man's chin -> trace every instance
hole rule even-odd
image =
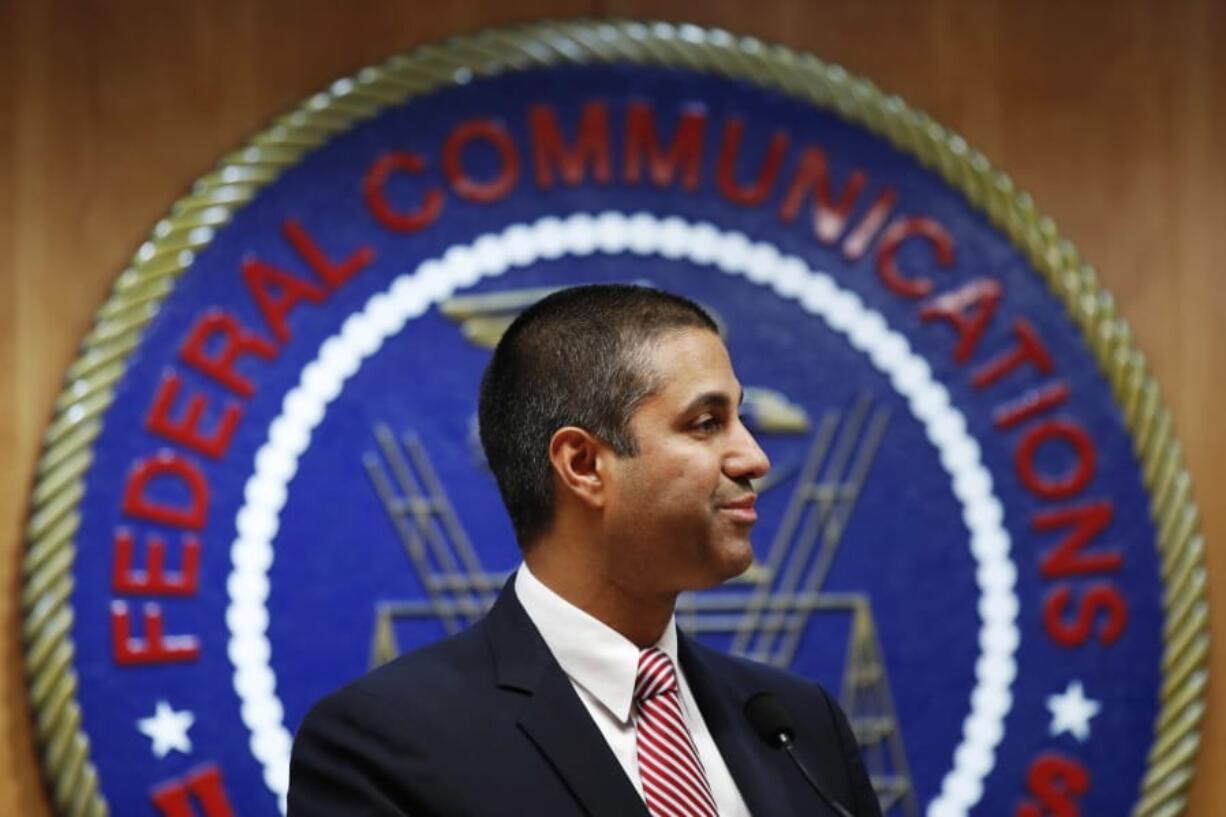
[[[740,576],[750,569],[754,564],[754,554],[750,541],[746,540],[733,546],[726,546],[721,549],[718,574],[712,580],[710,587],[715,587]]]
[[[724,580],[727,581],[742,576],[751,569],[755,567],[754,555],[751,548],[746,548],[746,555],[735,564],[733,572]]]

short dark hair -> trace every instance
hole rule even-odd
[[[478,413],[482,447],[514,526],[518,542],[524,550],[551,527],[554,515],[553,475],[547,448],[556,430],[569,425],[583,428],[609,445],[620,456],[634,456],[638,451],[628,423],[637,406],[656,390],[646,353],[651,342],[668,332],[689,327],[719,332],[716,323],[701,307],[686,298],[660,290],[631,285],[588,285],[561,290],[545,297],[521,313],[502,336],[481,382]]]

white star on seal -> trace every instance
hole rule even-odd
[[[172,751],[177,751],[186,754],[191,753],[192,745],[187,733],[195,719],[190,711],[175,711],[165,700],[158,700],[154,716],[138,720],[137,729],[152,740],[151,750],[156,757],[162,758]]]
[[[1085,696],[1083,685],[1080,681],[1071,681],[1064,693],[1047,697],[1047,706],[1052,716],[1049,732],[1053,737],[1066,732],[1070,733],[1080,741],[1084,742],[1090,735],[1090,720],[1102,710],[1100,703]]]

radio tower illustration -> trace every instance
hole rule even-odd
[[[889,412],[862,395],[846,412],[826,411],[814,433],[766,558],[720,591],[682,594],[677,605],[678,625],[691,634],[709,633],[730,640],[730,651],[784,668],[790,667],[813,616],[838,617],[850,624],[839,699],[863,752],[864,759],[885,816],[918,817],[919,812],[871,603],[867,593],[827,591],[825,586],[849,520],[889,422]],[[363,466],[422,586],[423,598],[376,602],[370,662],[375,666],[398,656],[397,621],[436,619],[447,634],[458,632],[483,616],[508,576],[485,570],[418,436],[410,431],[399,436],[383,423],[374,428],[375,447],[362,455]],[[468,341],[491,348],[515,313],[550,290],[452,299],[443,312],[462,324]],[[803,410],[772,389],[746,389],[746,411],[758,432],[802,433],[811,427]],[[785,473],[757,486],[760,492],[775,489],[790,477]]]

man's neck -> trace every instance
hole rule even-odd
[[[656,644],[673,618],[676,594],[653,596],[644,594],[641,587],[623,581],[590,551],[538,541],[525,552],[525,562],[534,576],[556,594],[613,629],[641,648]]]

